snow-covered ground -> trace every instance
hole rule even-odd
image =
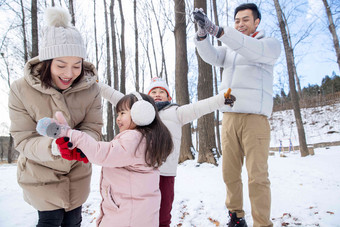
[[[275,156],[269,156],[269,168],[272,192],[272,217],[274,226],[310,226],[333,227],[340,226],[340,146],[335,147],[315,149],[315,155],[301,158],[299,153],[285,153],[285,157],[280,157],[279,153],[275,151]],[[199,165],[195,160],[185,162],[179,166],[175,186],[175,199],[172,214],[172,227],[182,226],[187,227],[195,226],[204,227],[225,226],[227,219],[227,211],[224,204],[226,194],[221,172],[221,165],[217,166],[206,164]],[[37,221],[37,212],[22,200],[22,192],[16,181],[16,165],[2,164],[0,168],[0,226],[4,227],[19,226],[34,227]],[[99,188],[100,166],[94,166],[90,197],[83,207],[83,218],[82,227],[93,227],[99,211],[100,199]],[[247,184],[244,182],[244,207],[248,224],[252,227],[252,221],[248,196]],[[243,174],[243,179],[247,179],[245,168]]]
[[[340,146],[315,148],[315,155],[302,158],[297,151],[286,153],[281,157],[283,153],[275,152],[273,156],[269,156],[269,170],[272,192],[272,220],[275,226],[305,226],[340,227]],[[206,164],[198,165],[196,159],[179,164],[175,185],[175,200],[173,206],[171,227],[204,227],[225,226],[228,220],[227,213],[224,203],[226,195],[225,188],[222,177],[221,165],[217,166]],[[0,227],[6,227],[19,226],[32,227],[36,225],[37,219],[37,211],[23,201],[22,192],[16,181],[16,164],[1,164],[0,169]],[[305,128],[307,140],[309,144],[324,142],[340,141],[340,104],[335,105],[301,110]],[[299,143],[295,125],[293,111],[275,112],[270,120],[272,131],[271,146],[277,147],[280,139],[285,147],[290,138],[294,147]],[[101,199],[99,191],[100,166],[94,166],[90,196],[83,207],[83,218],[82,227],[93,227],[99,212],[99,206]],[[244,207],[249,227],[253,223],[250,212],[250,204],[248,196],[246,168],[243,172],[244,186]]]
[[[311,108],[301,109],[301,115],[304,126],[306,136],[307,144],[313,144],[325,142],[331,142],[340,141],[340,103],[337,104]],[[283,146],[289,146],[289,138],[291,141],[293,146],[298,146],[299,142],[298,135],[296,127],[294,114],[293,110],[282,111],[274,112],[270,118],[271,132],[271,147],[278,147],[281,139]]]

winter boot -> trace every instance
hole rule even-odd
[[[243,218],[237,218],[236,213],[233,213],[229,211],[229,217],[230,217],[229,221],[227,225],[229,227],[248,227],[246,222],[243,216]]]

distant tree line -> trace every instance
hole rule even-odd
[[[302,94],[300,98],[300,100],[313,98],[313,97],[324,96],[335,93],[340,92],[340,76],[338,75],[333,71],[332,76],[326,75],[322,80],[322,82],[320,86],[316,84],[312,85],[310,84],[302,89]],[[291,98],[290,91],[287,95],[283,89],[281,89],[281,93],[276,95],[274,98],[274,106],[277,105],[281,105],[285,103],[291,102]]]

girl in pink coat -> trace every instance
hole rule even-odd
[[[40,134],[55,138],[59,138],[58,141],[60,151],[64,154],[68,152],[71,157],[72,150],[67,147],[77,147],[85,154],[90,162],[102,166],[102,171],[100,183],[100,190],[102,198],[100,215],[97,221],[97,225],[101,227],[158,227],[159,223],[159,213],[161,197],[159,186],[159,172],[158,168],[166,159],[170,153],[173,147],[170,132],[160,119],[153,100],[150,96],[136,92],[125,96],[119,101],[116,107],[117,114],[117,122],[120,132],[111,142],[98,142],[86,134],[80,131],[70,129],[64,122],[62,113],[56,112],[57,121],[50,118],[43,118],[38,123],[37,130]]]

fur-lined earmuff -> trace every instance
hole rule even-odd
[[[153,105],[149,102],[143,99],[141,95],[137,92],[133,92],[132,94],[139,100],[133,104],[131,108],[131,118],[134,123],[139,126],[145,126],[151,124],[155,118],[156,112],[156,111]]]

